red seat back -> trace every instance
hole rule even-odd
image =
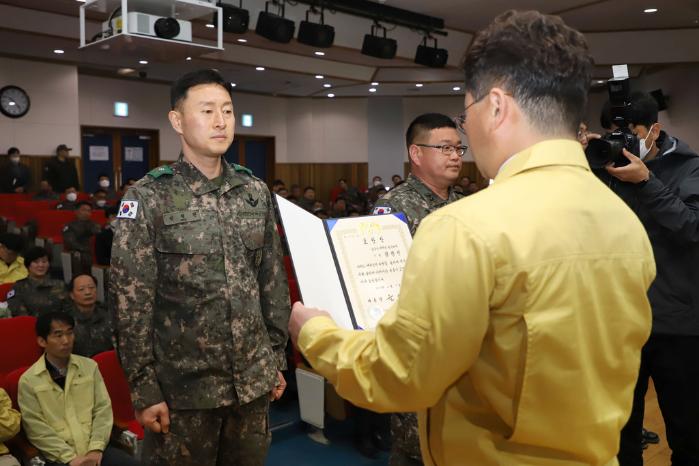
[[[106,215],[104,210],[100,209],[93,209],[91,216],[91,220],[98,224],[98,225],[103,226],[106,224],[107,220]]]
[[[41,238],[51,238],[55,244],[63,244],[62,231],[64,226],[68,223],[76,219],[75,211],[67,210],[45,210],[37,213],[36,218],[38,225],[37,236]]]
[[[18,401],[17,403],[18,384],[19,380],[24,373],[31,366],[25,366],[16,369],[7,374],[3,379],[3,387],[8,394],[12,401],[13,407],[19,411]]]
[[[15,220],[16,207],[16,203],[20,201],[25,201],[30,200],[30,194],[10,194],[0,193],[0,216],[10,220]]]
[[[38,345],[35,332],[36,318],[29,316],[21,316],[12,318],[0,319],[0,374],[6,374],[20,367],[31,365],[39,358],[42,353],[42,348]]]
[[[57,204],[57,201],[50,201],[18,201],[15,205],[15,220],[18,226],[23,226],[27,221],[35,219],[39,212],[54,209]]]
[[[115,349],[94,355],[93,358],[97,363],[101,374],[103,378],[112,403],[113,415],[116,423],[127,424],[134,420],[134,410],[130,396],[130,392],[127,380],[123,370],[118,360]]]
[[[0,284],[0,302],[3,302],[7,300],[7,295],[14,285],[14,281],[10,283]]]

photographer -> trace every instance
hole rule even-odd
[[[631,97],[630,128],[640,140],[639,158],[624,149],[623,154],[629,161],[628,165],[615,167],[608,165],[600,177],[635,211],[646,229],[652,244],[657,268],[657,276],[648,293],[653,315],[652,333],[642,352],[640,370],[630,419],[622,431],[619,458],[621,466],[642,465],[642,427],[644,412],[644,399],[648,386],[649,377],[653,378],[661,411],[666,424],[668,443],[673,452],[672,459],[673,465],[699,465],[699,356],[699,239],[699,156],[680,140],[667,134],[658,121],[658,106],[652,96],[646,93],[633,93]]]

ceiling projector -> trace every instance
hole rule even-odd
[[[128,34],[137,34],[189,42],[192,42],[192,31],[191,22],[177,19],[130,11],[128,14]],[[112,35],[117,34],[122,32],[122,17],[112,18],[111,25]],[[109,25],[106,21],[103,25],[103,31],[110,29]]]

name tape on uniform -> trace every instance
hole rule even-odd
[[[127,200],[129,201],[121,201],[118,213],[117,218],[135,219],[137,214],[138,208],[138,201]]]

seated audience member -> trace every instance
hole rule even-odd
[[[299,204],[300,200],[302,197],[302,191],[300,185],[296,184],[292,184],[290,188],[290,194],[288,198],[288,200],[289,200],[297,204]]]
[[[280,179],[278,179],[273,182],[272,187],[272,192],[274,193],[278,193],[282,189],[286,189],[286,187],[284,181]]]
[[[9,233],[0,234],[0,284],[9,283],[13,283],[28,277],[28,272],[24,264],[24,258],[20,256],[23,246],[23,241],[20,235]]]
[[[335,202],[339,196],[347,190],[348,186],[346,179],[340,178],[337,185],[332,188],[330,192],[330,202]]]
[[[74,187],[68,187],[64,192],[65,196],[65,200],[59,203],[56,207],[57,210],[75,210],[77,206],[77,189]]]
[[[394,188],[400,184],[403,180],[401,176],[397,174],[394,174],[392,177],[393,188]]]
[[[281,187],[277,192],[278,195],[286,199],[289,199],[289,195],[290,196],[288,191],[285,187]]]
[[[315,202],[315,189],[311,186],[307,186],[303,192],[303,197],[298,201],[298,205],[309,212],[312,212],[314,207]]]
[[[66,294],[65,284],[61,281],[49,277],[49,262],[47,250],[41,247],[32,247],[24,255],[24,263],[28,271],[28,277],[15,283],[13,288],[8,295],[8,303],[12,316],[29,315],[36,316],[48,312],[61,310]]]
[[[8,449],[3,442],[10,440],[19,432],[21,423],[20,413],[12,408],[12,401],[4,389],[0,388],[0,466],[21,466],[16,458],[10,454]]]
[[[97,189],[93,195],[93,209],[106,209],[107,205],[108,194],[106,190],[102,189]]]
[[[50,183],[46,180],[41,180],[39,187],[39,191],[33,196],[32,200],[59,200],[58,194],[54,192],[52,187]]]
[[[372,178],[372,182],[371,186],[373,187],[377,187],[379,186],[383,187],[384,185],[382,179],[383,178],[379,176],[375,176]]]
[[[28,192],[31,182],[30,170],[28,166],[20,162],[20,151],[17,147],[12,147],[7,151],[9,161],[0,168],[0,192],[5,193],[24,193]]]
[[[135,184],[137,180],[133,178],[128,178],[130,179],[127,179],[125,184],[123,184],[121,188],[120,193],[118,193],[118,197],[121,197],[129,188]]]
[[[113,415],[109,396],[96,362],[91,359],[72,354],[74,339],[74,319],[68,314],[61,312],[51,312],[39,316],[36,325],[37,342],[46,351],[22,376],[19,381],[18,398],[24,430],[29,440],[47,461],[47,466],[126,466],[139,465],[138,461],[122,451],[108,445],[113,425]]]
[[[332,208],[330,214],[332,218],[340,218],[347,217],[347,204],[344,198],[340,197],[333,203]]]
[[[115,190],[112,186],[108,175],[103,173],[98,175],[98,184],[99,188],[95,193],[100,190],[103,190],[106,194],[106,199],[110,200],[114,200],[118,198],[117,194]]]
[[[105,209],[105,213],[107,217],[107,222],[101,230],[96,236],[95,243],[96,262],[100,265],[109,266],[111,259],[111,250],[116,222],[116,218],[118,211],[117,207],[112,206]]]
[[[113,349],[113,323],[105,305],[97,302],[97,281],[93,276],[85,274],[74,276],[69,285],[69,293],[70,301],[66,303],[64,310],[70,313],[75,320],[74,332],[75,336],[74,353],[86,357],[91,357],[99,353]]]
[[[90,239],[101,231],[99,225],[91,220],[92,208],[91,204],[86,201],[81,201],[76,204],[76,220],[69,223],[63,228],[64,247],[66,251],[71,253],[71,260],[73,276],[80,273],[90,273],[92,264],[92,253],[90,245]]]

